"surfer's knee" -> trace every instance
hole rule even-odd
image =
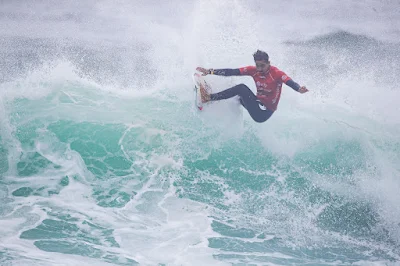
[[[245,84],[241,83],[242,84],[235,85],[234,88],[248,88]]]
[[[247,95],[246,91],[251,90],[244,84],[239,84],[235,86],[234,87],[234,88],[237,94],[241,96],[243,96]]]
[[[253,120],[258,123],[262,123],[266,121],[267,119],[268,121],[268,119],[257,117],[253,117]]]
[[[249,112],[253,120],[258,123],[262,123],[266,121],[272,116],[274,112],[270,111],[260,111],[263,113],[256,112],[252,112],[254,113]]]
[[[242,83],[240,84],[239,84],[236,86],[242,89],[248,89],[247,85],[246,85]]]

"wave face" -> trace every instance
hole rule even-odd
[[[399,53],[400,22],[396,4],[372,0],[365,3],[326,1],[317,4],[307,0],[300,6],[294,1],[192,1],[92,1],[65,3],[43,0],[33,4],[4,0],[0,5],[0,74],[0,265],[359,265],[396,265],[400,260],[400,182]],[[214,103],[199,114],[194,107],[191,75],[195,67],[234,68],[253,64],[252,53],[259,48],[270,53],[271,62],[311,91],[301,96],[285,86],[278,110],[267,123],[257,124],[239,107],[237,99]],[[247,78],[213,77],[206,78],[216,91],[241,82],[254,89],[253,81]]]

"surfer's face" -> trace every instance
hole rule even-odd
[[[270,62],[269,61],[267,62],[263,60],[258,60],[256,61],[255,62],[258,73],[259,72],[265,73],[268,72],[270,66]]]

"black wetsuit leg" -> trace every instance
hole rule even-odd
[[[245,84],[240,84],[225,90],[218,93],[212,94],[210,96],[210,101],[217,101],[230,98],[236,96],[240,96],[240,102],[248,111],[253,120],[260,123],[264,122],[270,118],[274,112],[270,110],[262,107],[264,107],[254,94]]]

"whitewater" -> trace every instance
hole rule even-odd
[[[400,45],[400,3],[396,1],[325,1],[197,0],[73,1],[65,2],[42,0],[38,1],[0,1],[0,265],[343,265],[400,265],[400,260]],[[195,109],[192,75],[197,66],[209,68],[237,68],[254,64],[252,54],[258,49],[268,52],[272,64],[309,89],[307,94],[299,94],[284,85],[277,112],[264,124],[255,123],[235,98],[213,104],[200,113]],[[254,81],[247,77],[207,77],[216,92],[242,82],[255,91]]]

